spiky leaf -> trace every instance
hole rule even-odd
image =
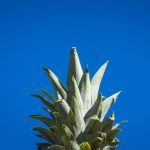
[[[65,146],[65,148],[69,150],[69,149],[72,150],[79,150],[79,145],[77,143],[75,138],[73,134],[68,127],[64,124],[62,125],[63,135],[62,139]]]
[[[120,91],[107,98],[102,102],[102,109],[101,120],[103,120],[110,107],[112,104],[113,103],[114,103],[121,92]]]
[[[52,126],[55,125],[55,121],[54,120],[47,117],[45,117],[41,115],[31,115],[28,117],[35,119],[36,119],[42,122],[48,126]]]
[[[66,116],[67,116],[68,112],[69,114],[70,108],[70,107],[67,102],[63,99],[55,101],[54,106],[55,104],[56,111],[57,111]]]
[[[52,71],[47,68],[43,66],[42,66],[44,70],[48,76],[55,90],[55,92],[58,91],[62,98],[66,99],[67,97],[66,91],[65,90],[63,86],[61,85],[63,85],[58,78]]]
[[[92,104],[94,104],[94,103],[97,98],[99,89],[103,76],[108,63],[108,60],[107,62],[103,64],[95,74],[92,79],[91,82],[91,88],[92,92],[91,90],[92,94],[91,92],[92,96],[91,94],[92,101]]]
[[[41,92],[50,99],[50,100],[55,101],[55,99],[48,91],[44,89],[40,89],[40,93]]]
[[[37,98],[41,100],[44,105],[46,105],[46,107],[52,111],[56,111],[55,110],[54,104],[50,102],[45,98],[37,94],[29,94],[29,95]]]
[[[113,124],[115,120],[114,112],[108,117],[110,118],[105,119],[102,124],[102,131],[104,131],[111,130],[113,126]]]
[[[88,112],[86,114],[84,118],[86,120],[88,119],[86,118],[92,117],[90,116],[96,115],[100,118],[101,117],[102,107],[102,94],[100,94],[100,95],[95,102]]]
[[[71,104],[72,96],[74,96],[76,100],[77,100],[79,105],[78,106],[80,110],[82,116],[84,116],[85,112],[84,111],[83,102],[79,89],[76,81],[73,75],[72,77],[72,83],[68,90],[69,93],[68,94],[67,101],[70,106]]]
[[[85,123],[83,117],[82,117],[80,109],[79,104],[75,97],[73,95],[71,103],[71,108],[74,114],[74,118],[75,122],[74,131],[75,136],[78,136],[79,133],[84,130],[85,127]]]
[[[85,114],[90,108],[91,106],[91,86],[89,73],[88,68],[86,68],[81,79],[79,86],[80,91],[83,102]]]
[[[43,135],[48,139],[50,140],[48,141],[51,141],[53,143],[57,143],[57,140],[55,135],[53,135],[55,134],[46,129],[41,127],[35,126],[37,127],[33,127],[33,130],[35,130],[42,134]]]
[[[78,55],[75,47],[73,47],[71,51],[69,63],[68,75],[67,82],[68,88],[72,83],[72,76],[74,76],[77,82],[77,84],[79,84],[82,77],[83,72],[82,69]]]

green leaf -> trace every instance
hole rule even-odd
[[[51,130],[54,134],[55,133],[57,140],[58,141],[57,144],[62,145],[63,144],[62,141],[62,131],[60,126],[54,126],[50,127],[50,132]]]
[[[47,68],[43,66],[42,66],[44,70],[48,76],[55,90],[55,92],[58,91],[59,93],[62,97],[62,98],[66,99],[67,97],[66,91],[65,90],[63,86],[61,85],[63,85],[58,78],[52,71]]]
[[[42,134],[35,134],[36,136],[42,139],[49,141],[51,143],[53,142],[49,139],[50,138]]]
[[[114,129],[113,129],[106,131],[107,137],[107,142],[112,141],[115,136],[122,130],[118,128]]]
[[[86,120],[90,117],[94,115],[98,115],[96,116],[101,117],[102,105],[102,94],[100,94],[100,95],[95,102],[88,112],[86,114],[84,118]]]
[[[80,150],[91,150],[91,147],[88,142],[85,142],[80,145]]]
[[[116,136],[111,142],[110,145],[113,146],[117,146],[119,143],[120,142],[118,138],[117,140]]]
[[[46,95],[50,100],[55,101],[56,100],[47,90],[41,89],[40,88],[40,93],[41,91],[44,95],[45,93],[45,97]]]
[[[92,106],[97,98],[100,85],[104,74],[106,68],[108,64],[108,60],[107,62],[103,64],[95,74],[92,79],[91,82],[91,92],[92,96],[91,94],[92,100]]]
[[[81,114],[80,108],[79,104],[80,105],[74,96],[73,98],[72,96],[71,107],[72,112],[73,110],[75,124],[74,131],[76,138],[80,133],[80,132],[84,130],[85,128],[85,123],[83,118]]]
[[[91,107],[91,88],[90,77],[89,73],[88,68],[86,68],[81,79],[79,86],[80,91],[84,106],[84,108],[85,114]]]
[[[68,70],[67,86],[69,89],[69,87],[72,83],[72,76],[74,76],[77,82],[77,84],[79,84],[82,77],[83,72],[82,69],[79,58],[77,53],[76,48],[73,47],[71,51]]]
[[[91,117],[86,121],[86,125],[84,133],[84,135],[90,134],[89,135],[93,134],[97,132],[101,132],[102,128],[102,122],[100,122],[99,118],[97,116],[93,116]]]
[[[56,145],[51,145],[53,146],[49,146],[48,149],[49,150],[66,150],[64,146]]]
[[[116,124],[112,127],[112,129],[116,129],[117,128],[123,124],[129,121],[125,120],[121,122]]]
[[[59,91],[56,90],[56,95],[57,99],[61,99],[64,98],[60,95]]]
[[[111,130],[113,126],[113,124],[115,120],[114,111],[109,117],[108,119],[107,117],[107,119],[103,121],[102,126],[102,130],[103,132],[109,130]]]
[[[70,107],[67,102],[63,99],[55,101],[54,105],[55,104],[56,111],[57,111],[64,115],[65,116],[67,116],[68,112],[69,114],[70,108]]]
[[[62,126],[63,133],[62,140],[64,144],[66,149],[69,150],[79,150],[79,146],[76,141],[75,137],[69,128],[64,124]]]
[[[103,120],[109,109],[112,104],[114,103],[121,92],[120,91],[107,98],[102,102],[102,108],[101,121]]]
[[[37,131],[42,134],[42,135],[48,139],[50,140],[48,141],[51,141],[53,143],[57,143],[57,140],[53,132],[50,132],[50,131],[46,129],[41,127],[36,126],[32,128],[34,129],[33,130]]]
[[[64,143],[70,141],[74,141],[75,139],[74,135],[73,134],[69,128],[64,124],[62,125],[63,135],[63,139]]]
[[[43,116],[41,115],[31,115],[28,117],[39,120],[40,121],[50,127],[50,126],[54,126],[56,124],[54,120]]]
[[[67,119],[66,116],[65,116],[59,112],[53,112],[54,117],[56,121],[57,126],[61,127],[60,126],[64,123],[67,123]]]
[[[103,141],[103,139],[99,137],[95,137],[94,140],[93,138],[91,142],[90,140],[90,144],[92,148],[92,149],[96,150],[94,149],[99,149]]]
[[[47,106],[47,109],[48,107],[51,111],[55,111],[55,109],[54,104],[50,102],[45,98],[37,94],[29,94],[29,95],[37,98],[41,100],[43,104]]]
[[[78,106],[80,110],[81,115],[84,116],[85,112],[84,113],[83,102],[82,97],[81,97],[79,89],[76,81],[73,75],[72,80],[72,84],[69,88],[68,91],[69,93],[68,94],[67,101],[70,106],[71,104],[72,96],[74,96],[77,101],[79,105]]]

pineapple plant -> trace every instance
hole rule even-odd
[[[106,117],[108,111],[112,104],[116,102],[117,97],[119,96],[120,92],[118,92],[106,98],[102,94],[99,90],[100,85],[106,68],[108,64],[108,61],[102,65],[92,78],[90,80],[90,75],[87,66],[83,72],[80,62],[76,49],[73,47],[71,51],[69,63],[68,75],[67,80],[67,86],[63,85],[62,83],[54,73],[46,67],[43,66],[43,68],[50,80],[55,92],[55,96],[52,96],[49,92],[44,89],[40,90],[41,94],[29,94],[39,99],[44,105],[44,109],[48,114],[48,116],[38,115],[31,115],[30,118],[36,119],[40,121],[46,125],[46,127],[41,127],[37,126],[33,127],[37,134],[35,135],[45,140],[45,142],[37,143],[37,149],[40,150],[115,150],[119,143],[119,139],[115,137],[120,131],[120,125],[127,121],[123,121],[119,123],[115,123],[115,116],[113,111],[110,116]]]

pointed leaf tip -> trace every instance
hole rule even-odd
[[[78,53],[77,52],[76,47],[72,47],[71,50],[71,54],[69,55],[73,55],[72,54],[74,55]]]
[[[76,50],[76,48],[72,48],[71,50],[69,63],[68,70],[67,87],[68,86],[72,83],[70,83],[72,78],[72,76],[73,74],[75,78],[78,84],[79,84],[80,81],[83,73],[79,58],[78,54]]]
[[[43,65],[40,66],[45,70],[48,70],[48,68]]]
[[[111,61],[109,60],[108,60],[104,63],[107,64]]]
[[[115,103],[118,97],[122,91],[118,91],[120,92],[115,93],[112,98],[113,98],[113,102]]]
[[[104,74],[109,61],[106,61],[98,70],[94,75],[91,81],[91,85],[92,89],[91,87],[92,91],[92,103],[93,105],[96,99],[97,99],[98,93],[101,83],[102,79]]]
[[[107,98],[103,101],[102,106],[102,111],[101,120],[103,120],[106,114],[113,103],[115,103],[117,98],[121,92],[120,90],[119,92],[118,92]]]
[[[72,50],[76,50],[76,47],[72,47]]]
[[[110,119],[115,120],[115,115],[114,110],[110,116]]]
[[[84,72],[87,73],[89,72],[88,65],[87,65]]]

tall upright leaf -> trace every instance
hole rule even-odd
[[[71,108],[74,114],[75,125],[74,129],[74,133],[76,137],[80,134],[80,132],[84,130],[85,127],[85,123],[83,118],[81,114],[79,104],[75,97],[72,97],[71,106]]]
[[[72,82],[71,83],[72,77],[73,76],[74,76],[77,82],[78,85],[82,77],[83,72],[82,69],[78,55],[75,47],[73,47],[71,51],[69,63],[68,74],[67,83],[68,87]]]
[[[73,134],[68,127],[64,124],[62,126],[63,134],[62,139],[66,149],[69,150],[79,150],[80,149],[78,144],[77,143],[75,138]]]
[[[73,95],[78,102],[79,106],[78,107],[80,108],[80,112],[83,117],[85,114],[83,102],[79,89],[76,81],[74,77],[75,76],[72,76],[72,80],[71,83],[72,81],[71,85],[68,90],[68,94],[67,101],[70,106],[71,104],[72,97]]]
[[[91,105],[91,88],[90,77],[89,72],[87,67],[84,72],[81,80],[79,86],[80,91],[84,106],[84,109],[85,113],[90,109]]]
[[[104,74],[106,68],[108,64],[108,60],[107,62],[103,64],[95,74],[92,79],[91,82],[91,92],[92,96],[91,94],[92,100],[92,105],[94,103],[97,98],[100,85]]]

